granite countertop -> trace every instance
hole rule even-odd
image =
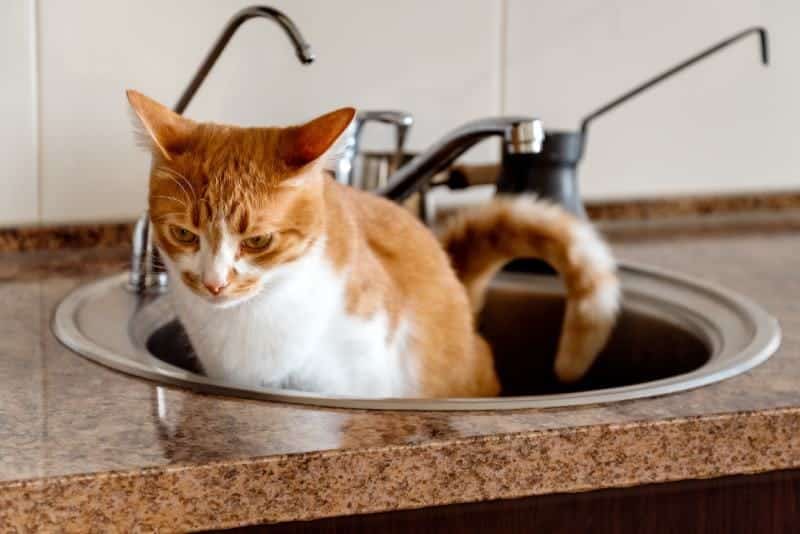
[[[651,399],[564,409],[447,413],[375,412],[316,408],[197,394],[131,377],[89,362],[61,346],[50,332],[50,317],[61,296],[82,282],[124,266],[124,247],[4,253],[0,259],[0,530],[117,528],[122,531],[218,528],[560,492],[570,492],[800,467],[800,218],[783,214],[768,221],[689,225],[674,224],[616,227],[611,237],[620,258],[670,268],[733,288],[755,299],[780,320],[785,339],[776,355],[754,370],[723,382],[692,391]]]

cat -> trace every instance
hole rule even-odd
[[[490,280],[507,261],[521,256],[543,258],[561,274],[567,290],[567,306],[554,369],[561,381],[576,381],[586,372],[609,337],[618,312],[620,293],[615,262],[608,248],[589,223],[581,221],[558,206],[529,197],[501,198],[460,215],[439,239],[404,208],[375,195],[336,182],[323,168],[327,156],[356,113],[353,108],[342,108],[295,127],[250,128],[194,122],[136,91],[126,93],[152,157],[148,200],[153,239],[168,270],[174,308],[207,375],[248,387],[277,387],[331,395],[367,397],[492,397],[501,393],[490,347],[475,330],[475,319]],[[537,347],[530,347],[531,358],[537,357]]]

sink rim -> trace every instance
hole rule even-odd
[[[125,290],[126,272],[98,279],[75,288],[62,299],[53,316],[51,327],[57,339],[71,350],[97,363],[125,373],[157,382],[180,386],[199,392],[271,401],[339,408],[414,411],[476,411],[577,406],[653,397],[688,390],[721,381],[744,372],[766,361],[780,347],[781,333],[778,321],[752,300],[736,292],[696,278],[641,264],[622,262],[620,268],[621,277],[638,277],[658,283],[689,288],[702,300],[728,309],[754,329],[747,343],[733,355],[726,355],[720,324],[714,324],[715,319],[701,315],[685,303],[661,299],[675,309],[683,308],[684,320],[710,343],[711,357],[704,365],[688,373],[631,385],[584,391],[541,395],[480,398],[366,398],[324,395],[292,390],[270,388],[248,389],[226,384],[185,370],[158,359],[136,343],[131,328],[131,319],[139,308],[152,304],[163,297],[133,295]],[[136,353],[131,357],[119,354],[89,338],[80,328],[78,316],[84,303],[93,296],[115,290],[119,292],[130,312],[121,336],[114,340],[123,345],[124,352]],[[511,274],[501,280],[527,276]],[[643,294],[635,298],[649,297]]]

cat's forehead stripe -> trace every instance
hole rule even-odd
[[[207,236],[211,249],[215,254],[219,251],[224,235],[224,218],[220,218],[216,221],[210,221],[207,228]]]

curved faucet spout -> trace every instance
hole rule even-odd
[[[216,41],[173,109],[177,113],[182,114],[188,106],[190,102],[234,34],[243,23],[253,18],[266,18],[275,21],[285,32],[294,46],[297,57],[302,64],[309,64],[313,62],[315,57],[310,45],[303,37],[299,30],[292,20],[279,10],[266,6],[250,6],[239,11],[231,18]]]
[[[431,177],[448,166],[458,157],[475,144],[490,136],[504,136],[504,151],[511,153],[537,153],[541,151],[544,134],[544,130],[541,121],[533,118],[512,116],[481,119],[467,123],[447,134],[428,149],[414,158],[391,176],[385,186],[375,192],[380,195],[399,201],[405,199],[428,183]]]

